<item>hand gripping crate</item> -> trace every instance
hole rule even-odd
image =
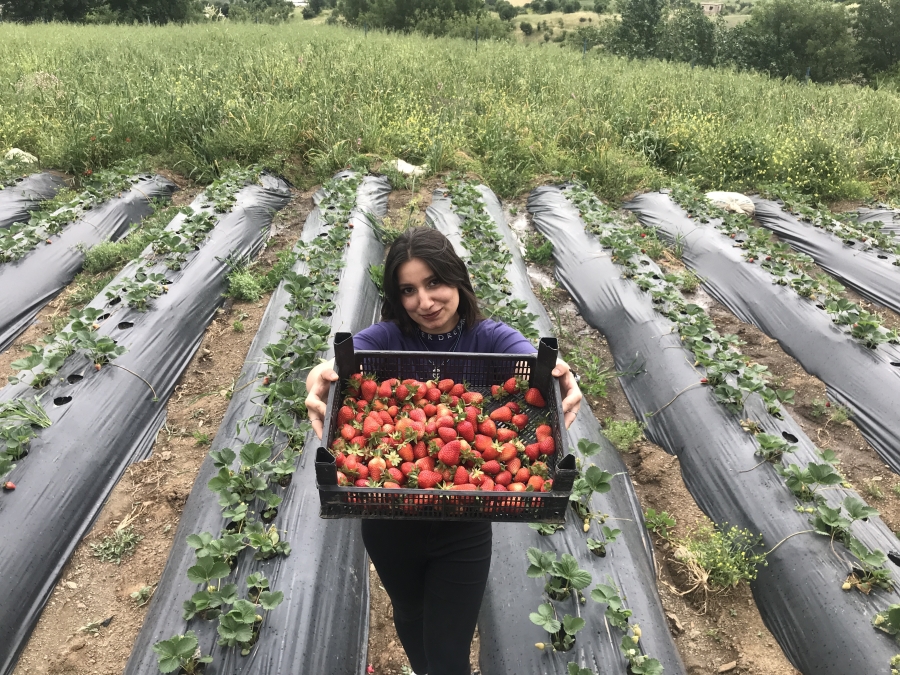
[[[559,384],[551,373],[556,363],[558,348],[555,338],[541,338],[537,355],[419,352],[355,351],[350,333],[337,333],[335,337],[335,367],[340,379],[331,385],[323,433],[324,445],[318,449],[316,459],[316,478],[321,502],[320,517],[325,518],[362,518],[563,523],[573,483],[577,475],[574,456],[569,454]],[[552,429],[556,452],[547,461],[554,488],[549,492],[463,491],[411,489],[365,488],[338,485],[336,460],[328,448],[339,433],[337,418],[346,382],[351,375],[360,372],[375,374],[379,381],[394,377],[401,379],[413,378],[423,381],[448,378],[469,384],[469,389],[485,394],[485,414],[509,401],[510,397],[495,402],[490,396],[490,387],[515,376],[525,379],[541,393],[548,407],[539,410],[526,405],[522,393],[512,396],[529,415],[529,425],[518,434],[525,444],[535,442],[536,418],[546,418]]]

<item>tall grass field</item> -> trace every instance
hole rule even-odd
[[[705,188],[749,188],[773,181],[784,181],[810,195],[831,200],[900,193],[900,95],[852,86],[819,86],[770,80],[764,76],[654,62],[638,62],[558,47],[467,41],[384,34],[294,22],[282,25],[226,24],[151,27],[0,24],[0,148],[18,147],[38,155],[43,165],[77,173],[140,155],[198,180],[210,179],[224,164],[262,161],[287,167],[313,180],[348,164],[399,157],[435,172],[452,168],[476,172],[502,196],[516,195],[541,176],[577,174],[610,199],[684,175]]]

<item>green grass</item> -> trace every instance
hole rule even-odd
[[[667,174],[691,178],[704,188],[748,188],[783,180],[808,194],[834,199],[895,192],[900,169],[900,96],[889,91],[847,86],[802,86],[757,75],[663,63],[630,61],[591,52],[583,62],[580,51],[481,41],[477,53],[471,41],[380,34],[294,21],[284,25],[228,24],[155,27],[137,26],[0,25],[0,145],[36,153],[43,165],[78,173],[130,157],[145,156],[179,173],[207,181],[228,164],[262,161],[309,185],[352,162],[363,166],[395,156],[426,167],[431,173],[457,168],[477,173],[502,196],[516,195],[550,174],[579,176],[603,196],[615,199],[642,188],[665,184]],[[36,72],[51,72],[58,84],[45,88]]]
[[[138,543],[142,540],[143,536],[135,532],[132,527],[128,526],[105,537],[98,543],[90,544],[92,554],[103,562],[113,562],[119,566],[123,559],[132,555]]]
[[[617,449],[623,452],[629,451],[635,443],[643,437],[643,425],[635,420],[623,421],[617,421],[607,418],[603,432],[604,434]]]

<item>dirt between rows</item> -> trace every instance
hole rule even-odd
[[[95,524],[66,567],[17,666],[15,675],[33,674],[112,675],[122,672],[146,611],[129,594],[158,583],[180,515],[208,446],[195,440],[194,432],[213,438],[228,405],[227,394],[241,368],[269,297],[257,303],[227,303],[209,329],[168,404],[168,418],[149,458],[132,466],[114,491]],[[672,634],[691,675],[723,672],[759,675],[796,675],[763,622],[746,586],[712,598],[705,608],[702,599],[684,593],[685,585],[670,557],[670,543],[656,537],[659,589]],[[840,424],[807,416],[812,399],[824,399],[824,385],[806,374],[778,348],[777,344],[698,291],[693,301],[708,307],[719,331],[736,333],[747,342],[743,350],[797,391],[797,403],[791,411],[810,436],[838,453],[844,473],[865,495],[869,484],[882,495],[874,503],[892,528],[900,527],[900,490],[891,491],[900,480],[888,471],[851,423]],[[624,457],[644,509],[652,507],[676,518],[675,537],[683,537],[706,520],[683,484],[677,459],[648,441],[640,441]],[[550,288],[542,298],[558,310],[563,349],[579,346],[611,369],[613,362],[604,338],[581,319],[567,293],[554,285],[552,268],[528,265],[534,288]],[[400,675],[407,663],[394,630],[390,601],[371,567],[369,661],[376,675]],[[396,229],[422,224],[436,179],[391,193],[387,224]],[[311,204],[311,191],[295,193],[291,203],[277,218],[277,232],[262,257],[262,264],[272,264],[278,251],[297,242]],[[118,566],[93,558],[89,544],[99,541],[126,518],[143,537],[132,556]],[[634,420],[633,414],[615,377],[608,382],[608,396],[586,401],[598,419]],[[16,346],[37,341],[55,308],[48,307]],[[0,373],[7,374],[9,361],[22,356],[13,347],[0,357]],[[477,672],[478,635],[471,650],[472,669]],[[192,196],[186,190],[175,197],[187,203]],[[243,333],[233,330],[235,320],[243,323]],[[523,213],[524,199],[512,204]]]

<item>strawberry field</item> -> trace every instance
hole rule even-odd
[[[360,517],[493,520],[493,559],[470,661],[480,675],[690,675],[714,673],[833,675],[900,672],[900,313],[900,212],[871,198],[896,194],[894,93],[868,90],[848,108],[846,91],[667,66],[572,59],[569,53],[488,44],[477,57],[462,43],[351,33],[335,28],[210,27],[193,47],[179,29],[114,28],[105,43],[89,28],[3,26],[0,142],[38,155],[0,160],[0,368],[8,383],[0,392],[0,672],[5,673],[285,673],[408,674],[386,595],[362,545]],[[379,320],[385,248],[409,225],[439,229],[465,261],[485,316],[512,325],[534,344],[536,355],[427,362],[353,349],[349,337]],[[333,355],[339,374],[323,442],[311,432],[304,405],[308,370]],[[561,397],[548,372],[559,355],[576,371],[586,401],[570,430],[561,424]],[[90,43],[102,60],[121,59],[124,86],[66,59]],[[757,135],[764,138],[753,175],[736,172],[725,148]],[[736,99],[756,102],[722,143]],[[752,198],[721,202],[705,189],[740,188]],[[400,173],[395,158],[421,163],[421,174]],[[52,64],[53,78],[31,78],[39,64]],[[87,114],[85,93],[94,91],[98,110]],[[40,48],[24,37],[58,35]],[[818,149],[803,156],[813,125]]]

